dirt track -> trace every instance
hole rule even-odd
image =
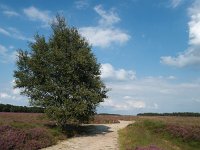
[[[43,149],[44,150],[117,150],[119,149],[118,142],[118,130],[125,127],[129,124],[133,122],[129,121],[120,121],[120,123],[116,124],[100,124],[92,125],[92,131],[88,135],[77,137],[72,138],[65,141],[63,141],[54,146]]]

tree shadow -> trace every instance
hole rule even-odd
[[[67,125],[64,132],[65,132],[66,136],[69,137],[87,136],[95,136],[99,134],[105,134],[110,132],[114,132],[109,130],[110,128],[110,127],[103,125],[77,125],[79,126],[73,125]]]
[[[56,129],[59,130],[65,134],[67,138],[83,136],[95,136],[99,134],[104,134],[112,132],[114,132],[109,129],[111,128],[105,125],[101,125],[95,124],[97,125],[86,124],[82,125],[66,124],[66,125],[62,130],[58,128],[58,126],[54,123],[47,123],[49,124],[45,124],[45,126],[52,129]]]

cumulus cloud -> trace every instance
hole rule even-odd
[[[80,31],[83,36],[94,46],[101,47],[103,48],[108,47],[114,43],[115,44],[122,44],[129,40],[129,36],[125,33],[119,29],[111,28],[92,27],[82,27],[84,28],[80,28]]]
[[[179,67],[179,68],[189,66],[196,66],[200,64],[200,1],[198,1],[196,0],[193,4],[188,10],[188,15],[189,13],[190,20],[188,24],[189,30],[189,47],[183,52],[179,54],[175,57],[171,56],[165,56],[161,57],[161,63],[172,66]]]
[[[119,28],[115,27],[114,25],[120,21],[120,19],[113,9],[112,9],[109,11],[105,11],[101,5],[99,5],[94,7],[95,12],[100,16],[100,19],[98,20],[98,24],[97,26],[93,26],[85,27],[80,28],[80,32],[93,46],[105,48],[110,46],[113,44],[122,44],[126,42],[130,39],[130,36],[125,32]]]
[[[136,79],[136,74],[135,72],[131,70],[119,69],[115,69],[111,64],[107,63],[106,64],[102,64],[101,67],[101,78],[108,81],[109,80],[118,80],[123,81],[128,80],[132,80]]]
[[[194,45],[200,45],[200,1],[195,0],[197,1],[191,6],[193,7],[190,7],[188,11],[189,11],[190,19],[189,24],[188,22],[189,28],[189,44]]]
[[[103,77],[108,80],[104,80],[106,85],[111,91],[108,92],[108,99],[105,99],[105,102],[101,104],[102,108],[101,109],[101,113],[105,110],[112,113],[135,114],[143,112],[159,112],[192,111],[199,111],[199,107],[193,99],[198,100],[200,99],[200,81],[196,80],[188,82],[179,81],[176,77],[172,75],[168,76],[160,76],[156,77],[152,76],[140,78],[138,77],[133,80],[129,79],[121,81],[116,79],[115,71],[118,69],[113,69],[112,65],[107,65],[107,70],[106,68]],[[115,78],[115,80],[112,79]]]
[[[13,89],[14,83],[15,85],[14,79],[13,81],[9,83],[5,86],[4,87],[0,87],[1,88],[0,95],[0,102],[6,104],[22,105],[28,105],[27,97],[26,99],[25,97],[20,95],[20,89]]]
[[[146,107],[146,105],[144,101],[136,100],[125,100],[127,99],[120,101],[122,102],[113,101],[112,99],[108,99],[100,105],[103,105],[101,106],[107,107],[111,107],[112,109],[119,110],[124,110],[128,111],[126,110],[137,109],[142,109]]]
[[[39,21],[43,22],[46,27],[50,22],[51,22],[52,18],[50,15],[50,11],[44,11],[40,10],[33,6],[23,9],[24,14],[31,20],[34,21]]]

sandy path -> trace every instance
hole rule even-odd
[[[92,130],[90,134],[85,136],[75,137],[59,143],[57,145],[43,149],[44,150],[118,150],[118,130],[125,127],[129,124],[133,122],[129,121],[120,121],[120,123],[116,124],[105,124],[91,125],[93,126]]]

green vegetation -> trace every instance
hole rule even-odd
[[[107,90],[100,78],[100,65],[97,61],[91,50],[91,47],[85,39],[79,34],[77,29],[67,26],[63,17],[57,15],[56,21],[52,25],[52,35],[46,40],[44,36],[36,35],[35,38],[35,42],[30,44],[30,51],[18,50],[17,70],[14,73],[16,87],[21,88],[23,94],[29,97],[31,105],[45,108],[45,112],[49,117],[57,122],[57,125],[63,129],[65,128],[66,123],[80,123],[87,122],[96,114],[96,108],[100,102],[103,102],[106,97]]]
[[[192,117],[200,117],[200,113],[188,112],[175,112],[173,113],[140,113],[136,115],[139,116],[182,116],[187,117],[185,116]]]
[[[34,113],[42,113],[44,112],[44,108],[38,107],[34,107],[20,106],[16,106],[8,104],[0,104],[0,112],[19,112]]]
[[[196,125],[197,121],[199,124],[200,120],[200,119],[197,118],[187,117],[183,124],[178,123],[179,120],[183,122],[183,117],[173,117],[169,118],[162,117],[162,119],[154,117],[155,118],[151,117],[141,118],[137,119],[135,123],[130,125],[124,129],[120,130],[119,133],[119,139],[121,147],[122,150],[128,149],[133,150],[134,150],[138,147],[148,147],[152,145],[158,147],[159,149],[166,150],[199,150],[200,148],[200,124]],[[186,122],[190,119],[190,123]],[[194,120],[194,124],[190,124],[193,122]]]

